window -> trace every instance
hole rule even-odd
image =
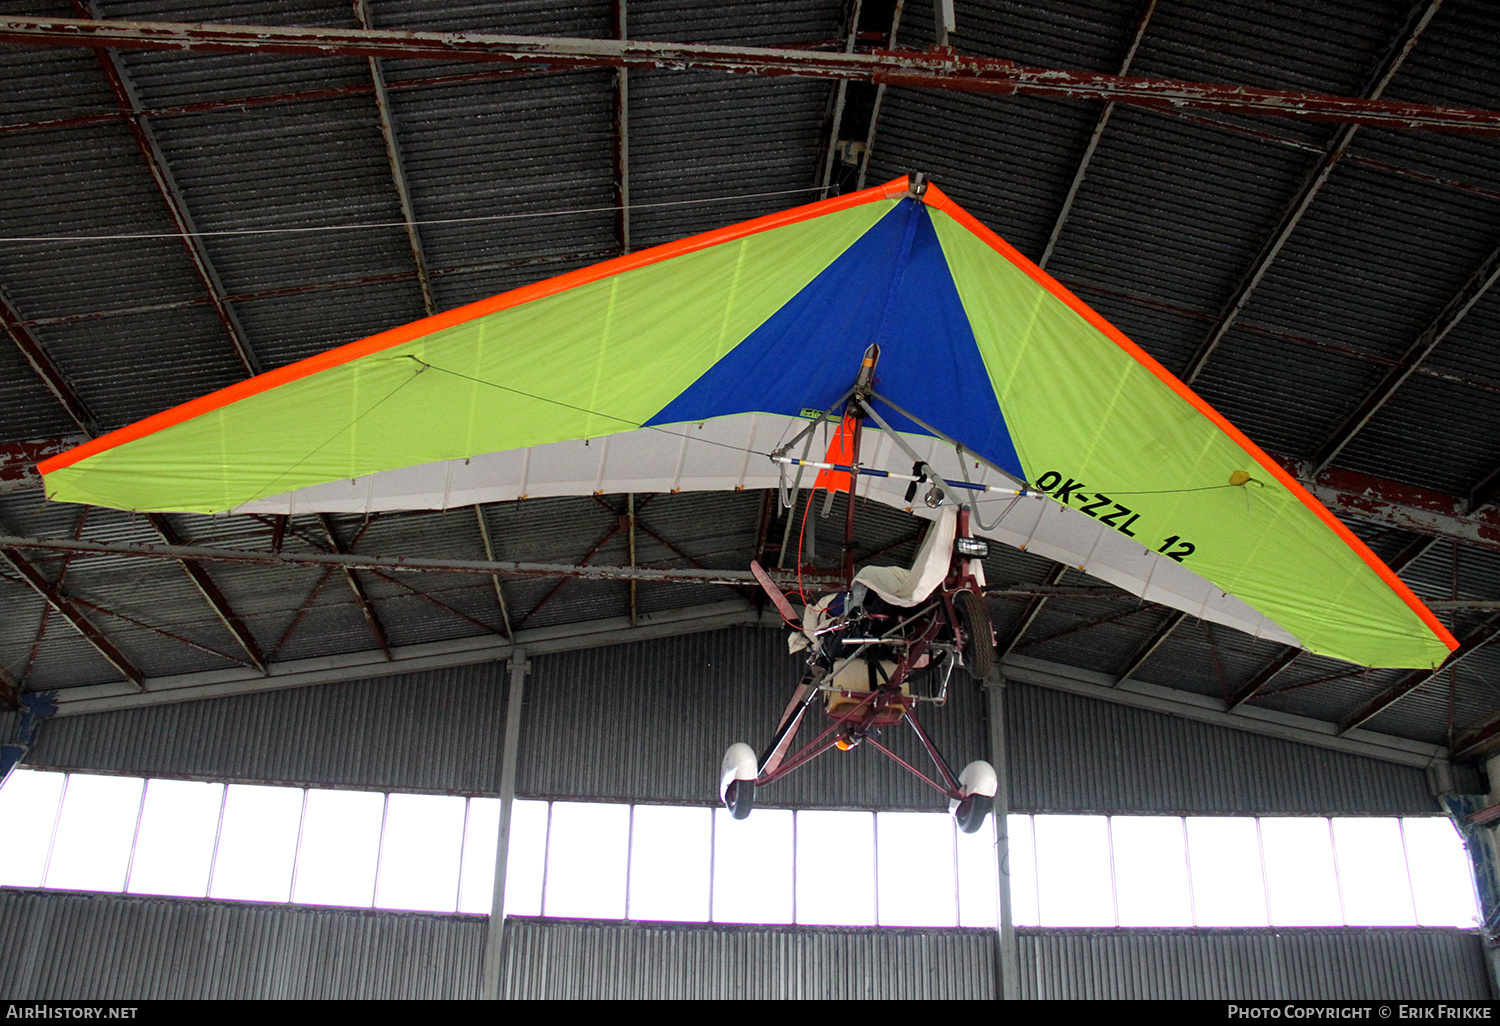
[[[0,791],[0,820],[10,827],[0,853],[0,885],[478,914],[490,913],[501,805],[497,799],[179,781],[18,770]],[[709,808],[518,800],[512,805],[504,902],[507,914],[670,921],[994,928],[999,877],[991,830],[963,836],[943,813],[758,810],[743,822]],[[1105,927],[1473,926],[1477,918],[1466,853],[1455,827],[1444,818],[1197,817],[1012,815],[1007,821],[1012,919],[1017,926]]]

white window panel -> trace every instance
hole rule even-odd
[[[226,788],[223,817],[211,880],[209,896],[214,898],[276,902],[288,902],[290,895],[304,795],[301,788],[230,784]]]
[[[52,840],[66,774],[16,769],[0,790],[0,824],[4,824],[4,841],[0,845],[0,885],[23,887],[38,887],[42,885],[47,856]]]
[[[797,813],[796,832],[796,922],[825,925],[875,925],[875,880],[874,817],[872,813],[841,811],[805,811]]]
[[[308,793],[293,885],[292,901],[303,904],[361,907],[372,906],[386,795],[374,792],[310,789]]]
[[[507,915],[541,915],[542,900],[548,845],[549,802],[541,801],[514,801],[511,815],[504,908]]]
[[[1393,818],[1337,818],[1332,820],[1335,850],[1346,925],[1353,926],[1417,926],[1399,821]]]
[[[140,810],[144,781],[140,778],[97,776],[74,773],[69,776],[45,884],[51,888],[114,891],[123,890]]]
[[[1091,927],[1116,925],[1110,868],[1107,818],[1102,816],[1066,816],[1040,815],[1033,817],[1036,845],[1039,923],[1044,927]]]
[[[553,917],[623,919],[625,915],[630,806],[596,803],[553,802],[548,843],[543,914]]]
[[[1144,817],[1116,816],[1110,820],[1119,925],[1123,927],[1190,927],[1194,925],[1183,820],[1176,817]]]
[[[1262,817],[1260,825],[1272,926],[1338,926],[1344,924],[1328,820],[1321,818],[1280,818]]]
[[[1032,816],[1015,814],[1007,817],[1008,853],[1007,867],[1009,876],[1013,924],[1019,926],[1039,926],[1035,847]],[[995,856],[987,830],[982,830],[977,834],[966,837],[960,833],[961,859],[965,843],[975,844],[976,839],[983,838],[985,862],[982,867],[993,877],[996,871],[994,866]],[[961,861],[960,894],[966,905],[961,926],[994,926],[996,915],[992,913],[989,920],[971,919],[968,910],[966,893],[970,886]]]
[[[878,861],[878,891],[877,912],[879,925],[949,927],[958,925],[955,825],[951,816],[945,813],[883,812],[875,815]]]
[[[1421,926],[1445,926],[1473,928],[1478,920],[1469,857],[1458,831],[1447,817],[1414,817],[1401,820],[1418,922]]]
[[[150,779],[147,785],[127,889],[132,893],[202,898],[207,894],[214,850],[225,791],[223,784]]]
[[[718,922],[783,924],[793,922],[794,881],[793,813],[783,810],[757,810],[745,820],[734,821],[725,809],[715,809],[714,830],[712,920]]]
[[[1191,817],[1186,822],[1196,925],[1200,927],[1264,927],[1269,925],[1268,912],[1256,820],[1249,817]]]
[[[657,806],[636,806],[633,813],[628,917],[636,920],[706,921],[709,916],[712,813],[711,809]]]
[[[456,910],[464,834],[465,801],[462,797],[401,794],[390,794],[388,800],[381,842],[375,901],[376,907],[450,913]]]
[[[492,902],[499,819],[501,803],[498,799],[472,798],[467,801],[457,912],[488,914],[492,911]]]

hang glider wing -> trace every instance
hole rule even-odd
[[[434,508],[546,495],[776,487],[780,468],[766,457],[822,411],[837,410],[870,343],[880,345],[874,408],[934,469],[957,480],[1027,485],[1035,495],[978,501],[979,520],[990,537],[1081,569],[1143,597],[1252,634],[1368,666],[1428,667],[1440,663],[1457,643],[1409,589],[1274,461],[1120,332],[932,186],[915,196],[906,178],[609,261],[373,336],[234,385],[87,443],[40,465],[50,498],[133,510],[288,513]],[[881,432],[869,432],[862,465],[906,472],[912,460]],[[861,476],[860,493],[905,508],[905,482]],[[816,458],[837,436],[823,429]]]

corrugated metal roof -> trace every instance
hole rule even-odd
[[[630,213],[633,247],[644,248],[813,201],[821,168],[816,163],[830,87],[825,83],[692,73],[638,72],[630,75],[630,119],[631,203],[640,205]]]

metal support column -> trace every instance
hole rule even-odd
[[[997,874],[997,975],[996,998],[1015,1001],[1021,997],[1019,951],[1012,912],[1010,862],[1008,844],[1009,787],[1005,721],[1005,677],[997,668],[984,684],[988,717],[989,759],[996,772],[998,784],[994,799],[992,816]]]
[[[1458,829],[1470,860],[1476,901],[1480,914],[1480,927],[1492,996],[1500,998],[1500,851],[1494,823],[1486,821],[1498,788],[1492,782],[1490,794],[1484,795],[1440,794],[1437,800]],[[1492,759],[1487,766],[1493,782],[1496,773],[1496,762]]]
[[[515,796],[518,748],[525,679],[531,668],[523,648],[515,648],[507,665],[510,675],[500,788],[501,808],[497,841],[494,886],[483,964],[483,997],[488,1000],[496,1000],[509,996],[502,988],[502,959],[504,935],[504,908],[511,815]]]

